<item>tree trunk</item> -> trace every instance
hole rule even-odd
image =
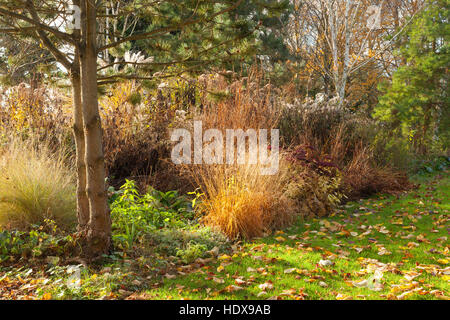
[[[85,142],[83,125],[82,106],[80,68],[79,63],[76,61],[71,72],[73,103],[73,129],[76,148],[77,187],[77,205],[78,227],[80,231],[87,227],[89,220],[89,204],[86,192],[86,175],[85,152]],[[77,56],[74,60],[78,60]]]
[[[107,193],[105,181],[105,169],[102,140],[102,132],[101,123],[98,106],[97,69],[96,26],[96,13],[95,2],[88,0],[84,0],[82,7],[82,44],[80,48],[81,75],[82,89],[82,105],[84,129],[85,141],[85,155],[87,184],[86,185],[86,191],[89,204],[90,216],[87,229],[85,235],[85,239],[83,255],[94,257],[108,252],[111,244],[111,224],[107,199]]]

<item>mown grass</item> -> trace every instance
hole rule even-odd
[[[141,297],[147,299],[352,299],[446,299],[450,296],[449,287],[449,209],[450,179],[447,172],[444,176],[432,179],[417,178],[422,184],[420,188],[402,196],[379,196],[356,203],[348,203],[343,210],[326,219],[301,221],[288,230],[278,232],[272,236],[244,243],[232,256],[220,256],[215,264],[203,266],[186,275],[178,275],[174,278],[165,278],[154,288],[142,292]],[[374,259],[387,265],[381,280],[382,289],[378,292],[366,287],[359,288],[354,285],[373,276],[373,272],[359,273],[369,263],[368,259]],[[318,265],[320,260],[331,260],[335,265],[322,267]],[[381,247],[385,248],[388,254],[379,255]],[[362,235],[371,226],[371,234]],[[334,231],[335,222],[342,226]],[[375,270],[376,261],[370,261]],[[266,289],[262,290],[260,285],[265,283]],[[408,275],[417,277],[407,279]],[[253,273],[250,268],[258,270]]]

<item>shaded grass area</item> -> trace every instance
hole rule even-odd
[[[441,175],[416,178],[416,182],[421,184],[420,188],[400,196],[380,196],[347,204],[328,218],[299,221],[289,229],[277,232],[270,236],[236,244],[225,254],[212,249],[207,257],[188,264],[172,263],[172,257],[155,254],[145,259],[129,257],[125,254],[107,257],[102,264],[95,266],[84,266],[75,261],[61,263],[56,256],[33,262],[21,260],[12,265],[0,265],[0,299],[207,299],[427,299],[448,299],[450,275],[449,242],[450,179],[447,171]]]

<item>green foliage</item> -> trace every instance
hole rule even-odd
[[[450,157],[442,156],[441,157],[437,157],[432,159],[426,160],[416,160],[416,163],[414,167],[417,173],[423,175],[429,174],[433,174],[438,172],[442,172],[446,170],[450,167]]]
[[[195,73],[206,69],[217,68],[236,69],[253,62],[255,56],[263,56],[275,63],[289,58],[289,53],[281,36],[281,28],[287,23],[291,9],[288,1],[259,0],[255,1],[244,0],[240,1],[211,1],[207,0],[197,1],[183,1],[177,0],[149,6],[141,7],[132,1],[127,9],[135,12],[139,20],[134,30],[135,34],[151,33],[162,28],[168,28],[173,30],[166,33],[160,31],[158,36],[143,40],[133,41],[110,49],[109,54],[113,57],[123,57],[127,50],[140,51],[153,60],[149,68],[140,68],[145,72],[146,70],[167,72],[166,65],[171,65],[180,70],[188,70]],[[134,72],[133,68],[124,68],[124,72]],[[200,23],[191,23],[198,20]]]
[[[199,225],[194,213],[193,207],[198,199],[198,194],[191,202],[184,196],[180,196],[177,191],[161,192],[150,187],[147,193],[140,195],[134,181],[127,180],[125,184],[117,191],[110,190],[112,194],[110,199],[111,203],[112,229],[113,239],[117,247],[125,251],[140,248],[144,256],[150,251],[155,251],[166,256],[178,257],[185,263],[189,263],[200,257],[204,256],[207,251],[217,247],[222,250],[228,249],[228,241],[223,235],[208,228]]]
[[[382,166],[387,166],[406,171],[411,167],[414,156],[413,155],[408,140],[400,136],[392,136],[391,132],[383,132],[382,130],[378,130],[376,137],[372,140],[373,153],[374,159],[376,163]]]
[[[125,184],[121,187],[119,191],[113,193],[111,207],[111,211],[113,235],[113,240],[129,248],[143,235],[153,232],[158,229],[167,228],[183,228],[193,219],[194,215],[190,202],[184,197],[178,195],[177,191],[171,191],[164,193],[151,188],[147,194],[140,195],[134,181],[127,180]]]
[[[192,262],[194,260],[205,255],[206,251],[211,250],[215,247],[218,247],[221,252],[229,248],[229,243],[227,239],[223,234],[208,228],[203,227],[203,228],[194,227],[187,229],[161,229],[147,236],[147,240],[149,240],[150,244],[155,246],[157,251],[169,256],[178,256],[186,263]]]
[[[12,262],[19,258],[26,259],[36,257],[54,255],[58,256],[63,254],[69,250],[72,243],[73,243],[73,239],[70,235],[62,236],[55,233],[54,222],[48,221],[48,225],[52,229],[50,233],[46,232],[42,226],[34,226],[34,229],[28,232],[18,231],[8,231],[6,230],[0,231],[0,263],[7,262]]]
[[[449,146],[450,137],[449,78],[448,67],[450,63],[449,43],[450,37],[450,27],[447,20],[450,15],[450,0],[428,0],[425,8],[422,12],[413,22],[405,34],[405,43],[401,48],[399,53],[406,63],[398,69],[394,75],[391,84],[380,88],[387,93],[380,100],[379,106],[375,110],[375,117],[385,122],[412,142],[415,151],[424,154],[436,147],[446,150]]]
[[[184,263],[190,263],[194,261],[198,258],[203,256],[207,249],[208,248],[204,245],[191,242],[190,241],[187,245],[186,249],[180,249],[178,250],[176,255],[181,258]]]

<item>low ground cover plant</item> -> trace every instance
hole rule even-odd
[[[225,249],[228,245],[228,239],[218,232],[199,225],[199,218],[193,210],[193,204],[196,198],[190,199],[186,196],[181,196],[176,191],[162,192],[149,187],[148,193],[140,194],[134,181],[129,180],[117,191],[111,190],[111,213],[114,243],[117,249],[129,253],[140,247],[145,248],[154,248],[154,250],[167,256],[178,257],[187,263],[204,256],[206,251],[211,250],[215,247],[219,249]]]

